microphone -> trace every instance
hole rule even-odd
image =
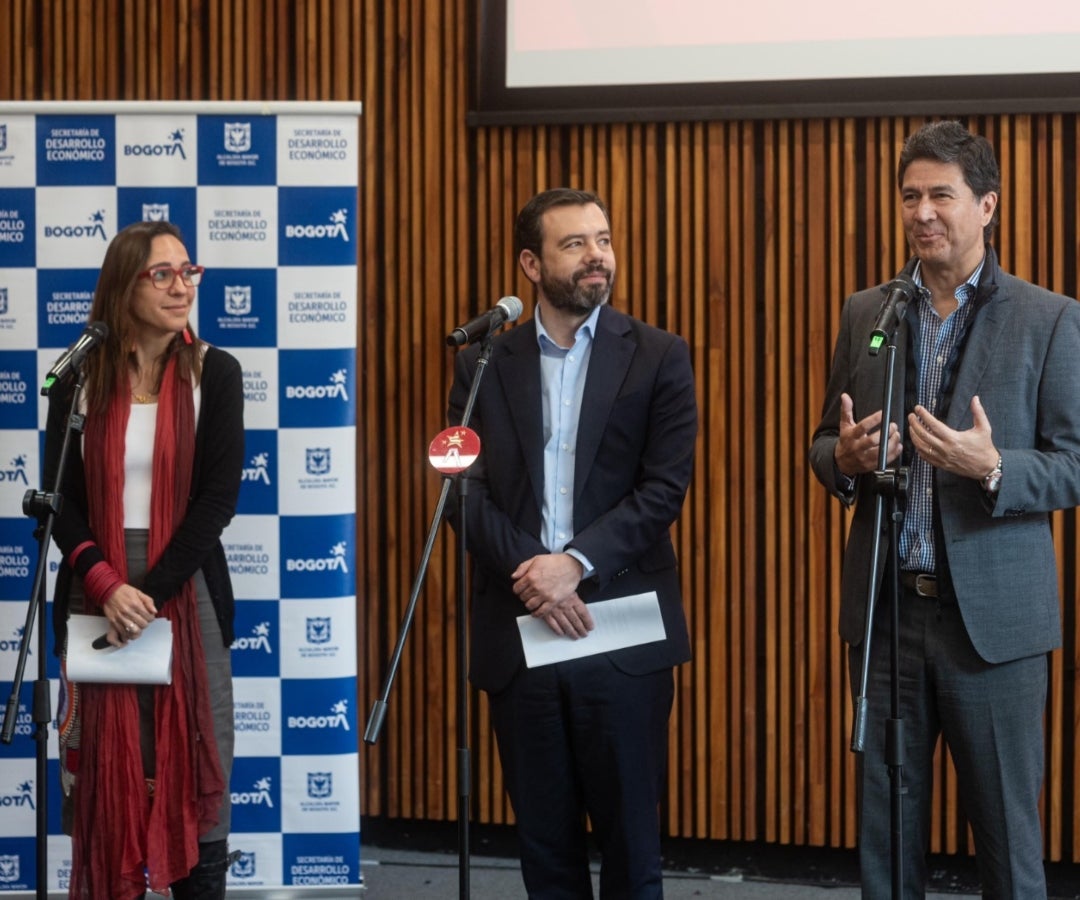
[[[508,296],[500,299],[494,308],[454,329],[446,338],[446,345],[453,347],[460,347],[486,337],[506,322],[515,322],[523,310],[523,302],[515,296]]]
[[[877,356],[881,348],[889,338],[905,314],[907,305],[916,295],[918,288],[910,276],[901,273],[884,289],[886,294],[879,311],[870,337],[869,352],[870,356]]]
[[[84,359],[96,346],[104,341],[108,333],[108,326],[101,321],[89,323],[81,335],[57,360],[49,371],[40,392],[44,396],[48,396],[51,390],[57,383],[61,383],[82,366]]]

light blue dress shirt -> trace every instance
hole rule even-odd
[[[540,355],[544,445],[544,478],[541,541],[551,553],[562,552],[573,536],[573,500],[576,449],[581,406],[599,311],[598,306],[576,331],[573,346],[563,349],[551,337],[544,327],[538,310],[536,317],[537,337]],[[571,548],[567,552],[583,564],[583,578],[592,574],[592,566],[580,552]]]

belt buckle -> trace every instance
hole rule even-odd
[[[920,573],[915,577],[915,590],[917,595],[926,598],[938,598],[938,588],[936,575]]]

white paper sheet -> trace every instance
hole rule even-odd
[[[666,635],[656,591],[587,604],[594,622],[594,629],[586,637],[575,639],[555,634],[545,622],[530,615],[519,616],[517,620],[527,667],[535,667],[629,647],[664,639]]]
[[[67,675],[70,681],[140,684],[166,684],[171,682],[172,636],[171,621],[160,617],[153,620],[137,639],[129,641],[121,647],[111,646],[100,650],[92,648],[92,642],[109,630],[105,617],[92,615],[71,615],[68,620]]]

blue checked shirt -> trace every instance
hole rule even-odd
[[[916,305],[918,323],[917,402],[936,416],[944,368],[973,312],[977,285],[983,266],[982,261],[966,282],[956,288],[954,295],[960,305],[943,321],[934,308],[929,291],[920,290]],[[936,551],[933,532],[933,467],[914,452],[909,467],[908,501],[899,543],[902,570],[934,573],[936,569]],[[914,272],[914,282],[922,289],[921,264]]]

